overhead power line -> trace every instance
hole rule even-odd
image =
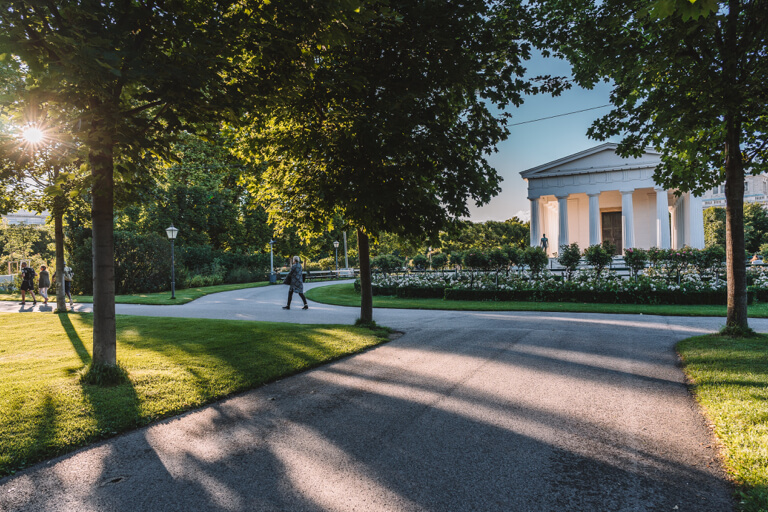
[[[535,122],[574,114],[592,110],[603,108],[611,106],[610,104],[605,104],[607,105],[603,105],[575,111],[565,113],[546,117],[526,121],[510,124],[508,125],[509,127],[514,126],[531,123]]]

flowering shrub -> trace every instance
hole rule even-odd
[[[701,275],[691,267],[680,271],[680,280],[667,280],[665,267],[648,269],[634,280],[624,279],[613,270],[605,271],[600,275],[593,269],[574,271],[570,281],[545,269],[537,274],[521,269],[505,274],[466,271],[455,273],[439,274],[373,275],[373,289],[375,295],[394,295],[400,297],[431,297],[455,300],[518,300],[664,304],[724,304],[726,300],[726,284],[724,280]],[[750,289],[749,301],[754,296],[768,298],[768,269],[748,269],[752,276],[753,285]]]
[[[566,279],[570,280],[574,271],[575,271],[579,264],[581,259],[581,252],[577,243],[573,243],[569,245],[562,245],[560,248],[559,255],[557,259],[558,263],[566,269]]]
[[[544,250],[538,247],[528,247],[524,252],[522,256],[522,262],[530,268],[534,275],[538,275],[546,266],[549,260]]]
[[[648,260],[648,256],[647,251],[637,248],[630,248],[625,250],[624,259],[625,263],[630,269],[633,276],[636,276],[639,271],[645,268],[646,263]]]
[[[725,255],[720,247],[698,250],[687,247],[675,250],[629,248],[625,252],[625,262],[636,277],[632,279],[624,279],[614,270],[605,269],[611,258],[611,250],[597,244],[585,250],[585,259],[595,267],[585,270],[573,270],[568,280],[545,269],[549,260],[541,249],[532,247],[516,254],[528,268],[516,266],[501,273],[501,267],[494,265],[495,272],[472,271],[408,274],[395,276],[382,274],[373,276],[373,295],[394,295],[400,297],[433,297],[454,300],[519,300],[662,304],[726,304],[726,282],[718,273]],[[747,274],[749,303],[754,298],[768,302],[768,267],[748,267]],[[471,262],[482,268],[482,259],[471,251],[466,254],[465,265],[469,266]],[[572,248],[564,246],[561,250],[561,257]],[[494,258],[501,262],[500,251],[495,251]],[[517,257],[509,257],[510,264],[516,265]],[[577,245],[572,250],[575,261]],[[651,266],[646,268],[645,263],[650,262]]]
[[[588,247],[584,250],[584,258],[590,265],[594,267],[598,276],[600,275],[605,266],[606,266],[611,262],[613,252],[609,252],[604,245],[595,244]]]

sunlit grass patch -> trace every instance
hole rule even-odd
[[[92,316],[75,314],[50,315],[0,314],[0,327],[4,334],[0,342],[0,475],[6,475],[22,467],[167,416],[174,415],[237,392],[243,391],[377,344],[386,339],[387,333],[348,326],[304,325],[234,321],[118,316],[118,360],[128,374],[129,382],[120,385],[103,387],[80,383],[80,373],[91,361],[92,337]]]
[[[714,425],[716,434],[724,446],[724,458],[727,470],[742,487],[740,502],[743,510],[753,512],[768,510],[768,336],[764,335],[747,338],[737,338],[714,335],[687,339],[678,344],[678,350],[684,360],[686,373],[693,383],[693,393]]]

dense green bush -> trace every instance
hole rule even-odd
[[[598,244],[587,247],[584,251],[584,258],[586,262],[594,268],[598,276],[599,277],[603,269],[612,261],[612,254],[604,245]]]
[[[412,258],[410,264],[411,268],[419,270],[425,270],[428,265],[428,261],[427,257],[421,254],[418,254]]]
[[[449,262],[451,266],[463,265],[465,253],[462,251],[453,251],[449,253]]]
[[[114,231],[115,262],[115,294],[148,293],[169,290],[171,285],[171,251],[169,240],[159,234],[141,235],[125,231]]]
[[[88,230],[88,237],[80,240],[74,240],[70,247],[68,256],[66,262],[72,269],[74,274],[71,286],[72,293],[76,295],[84,294],[92,296],[93,290],[92,240],[90,237],[90,230]]]
[[[433,269],[443,269],[446,265],[448,261],[448,257],[442,253],[436,253],[431,256],[431,264]]]
[[[507,259],[510,265],[516,266],[520,264],[522,260],[523,255],[523,251],[517,247],[511,246],[506,246],[502,248],[505,251]]]
[[[218,285],[223,283],[223,278],[221,274],[210,274],[204,275],[198,274],[194,274],[187,277],[187,278],[183,284],[183,288],[199,288],[201,287]]]
[[[192,274],[198,274],[207,272],[215,257],[213,247],[206,245],[194,245],[178,244],[175,250],[180,263],[184,265]]]
[[[336,261],[334,256],[329,256],[331,257],[326,257],[318,259],[315,263],[316,263],[316,270],[334,270],[336,267]],[[343,265],[343,261],[341,264]]]
[[[564,267],[566,271],[566,279],[570,280],[573,273],[577,268],[581,259],[581,252],[577,243],[573,243],[569,245],[561,245],[557,260],[558,263]]]
[[[383,255],[378,255],[371,260],[371,267],[380,271],[385,274],[399,270],[403,265],[403,260],[396,256],[389,254],[385,254]]]
[[[632,275],[636,277],[639,271],[645,268],[648,258],[647,251],[637,248],[629,248],[625,250],[624,260]]]
[[[479,270],[483,270],[488,268],[489,264],[487,255],[483,251],[475,249],[476,250],[471,250],[465,253],[463,260],[465,266],[471,269]]]
[[[533,275],[537,275],[545,268],[549,261],[548,257],[542,248],[538,247],[528,247],[522,255],[522,262],[529,267]]]
[[[508,255],[506,251],[499,248],[495,248],[490,250],[487,254],[489,268],[496,270],[497,272],[502,269],[507,267],[509,264],[509,260]]]

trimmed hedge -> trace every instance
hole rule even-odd
[[[678,290],[672,291],[667,290],[656,291],[651,294],[640,294],[628,291],[602,291],[526,290],[471,290],[446,288],[444,296],[446,300],[512,301],[567,302],[609,303],[622,304],[659,304],[682,305],[727,305],[727,294],[726,290],[718,291],[683,292]],[[753,291],[748,291],[748,304],[752,304],[755,296]]]
[[[758,288],[760,289],[752,289],[748,288],[748,297],[750,294],[754,295],[754,299],[760,302],[768,302],[768,289]]]
[[[375,296],[396,296],[402,298],[444,298],[444,287],[383,287],[374,285],[372,288],[372,294]],[[356,292],[360,293],[360,287],[359,280],[355,280],[354,287]]]
[[[400,298],[443,298],[445,289],[441,287],[398,287],[396,290],[396,296]]]
[[[503,290],[481,289],[461,289],[433,287],[383,287],[373,286],[373,295],[386,295],[404,298],[442,298],[449,300],[504,301],[573,302],[624,304],[658,304],[681,305],[727,305],[727,290],[713,291],[686,292],[678,290],[661,290],[645,293],[639,293],[631,291],[593,291],[571,290]],[[748,304],[752,304],[756,297],[759,301],[768,301],[768,290],[749,290],[747,296]]]

